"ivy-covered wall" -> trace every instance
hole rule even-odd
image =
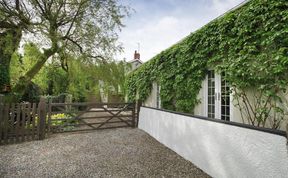
[[[193,112],[193,108],[201,101],[197,100],[197,95],[201,87],[201,83],[205,77],[208,68],[214,68],[219,71],[223,71],[227,74],[225,76],[231,85],[244,90],[248,88],[255,88],[266,93],[277,94],[280,90],[284,92],[287,87],[288,79],[288,0],[251,0],[239,8],[230,12],[206,25],[196,32],[192,33],[180,42],[159,54],[130,74],[127,80],[128,94],[130,100],[135,100],[137,92],[140,100],[145,100],[150,93],[153,80],[161,85],[161,104],[163,108],[184,112]]]

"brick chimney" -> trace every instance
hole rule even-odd
[[[138,51],[136,49],[134,55],[134,60],[140,60],[140,53],[136,52]]]

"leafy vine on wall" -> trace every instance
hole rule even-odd
[[[149,95],[154,81],[161,85],[161,103],[163,108],[192,113],[195,106],[200,102],[197,98],[202,82],[205,77],[208,68],[214,68],[219,72],[225,72],[225,76],[233,88],[238,91],[239,103],[243,102],[242,93],[252,89],[253,88],[263,94],[262,98],[258,101],[261,106],[262,110],[273,105],[272,103],[277,100],[281,103],[281,97],[287,88],[288,80],[288,0],[251,0],[239,8],[230,12],[219,18],[214,20],[197,31],[192,33],[180,42],[167,49],[156,56],[129,75],[126,84],[128,91],[128,96],[130,100],[135,100],[137,95],[141,100],[145,100]],[[254,119],[262,119],[256,117],[264,117],[268,111],[256,111],[260,109],[250,107],[247,111],[254,109],[256,113]],[[282,112],[284,113],[285,108],[281,108]]]

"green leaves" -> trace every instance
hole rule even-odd
[[[197,31],[192,33],[180,42],[156,56],[129,75],[127,84],[129,97],[131,100],[135,99],[137,91],[141,99],[145,100],[149,95],[151,90],[152,82],[158,82],[161,86],[161,101],[164,108],[187,112],[193,112],[194,106],[198,103],[197,96],[201,88],[201,83],[205,76],[205,72],[209,67],[226,73],[226,78],[232,86],[244,91],[253,88],[266,95],[272,102],[271,97],[278,101],[279,92],[284,92],[288,82],[288,39],[287,35],[288,23],[288,3],[284,0],[273,0],[269,1],[257,0],[253,0],[241,7],[225,15],[219,19],[214,20]],[[266,116],[267,104],[265,107],[261,104],[261,109],[256,111],[263,112],[261,116]],[[273,111],[277,112],[276,107]]]

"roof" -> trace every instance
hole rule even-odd
[[[134,59],[130,61],[127,62],[130,63],[139,62],[140,64],[144,64],[143,63],[140,59]]]

